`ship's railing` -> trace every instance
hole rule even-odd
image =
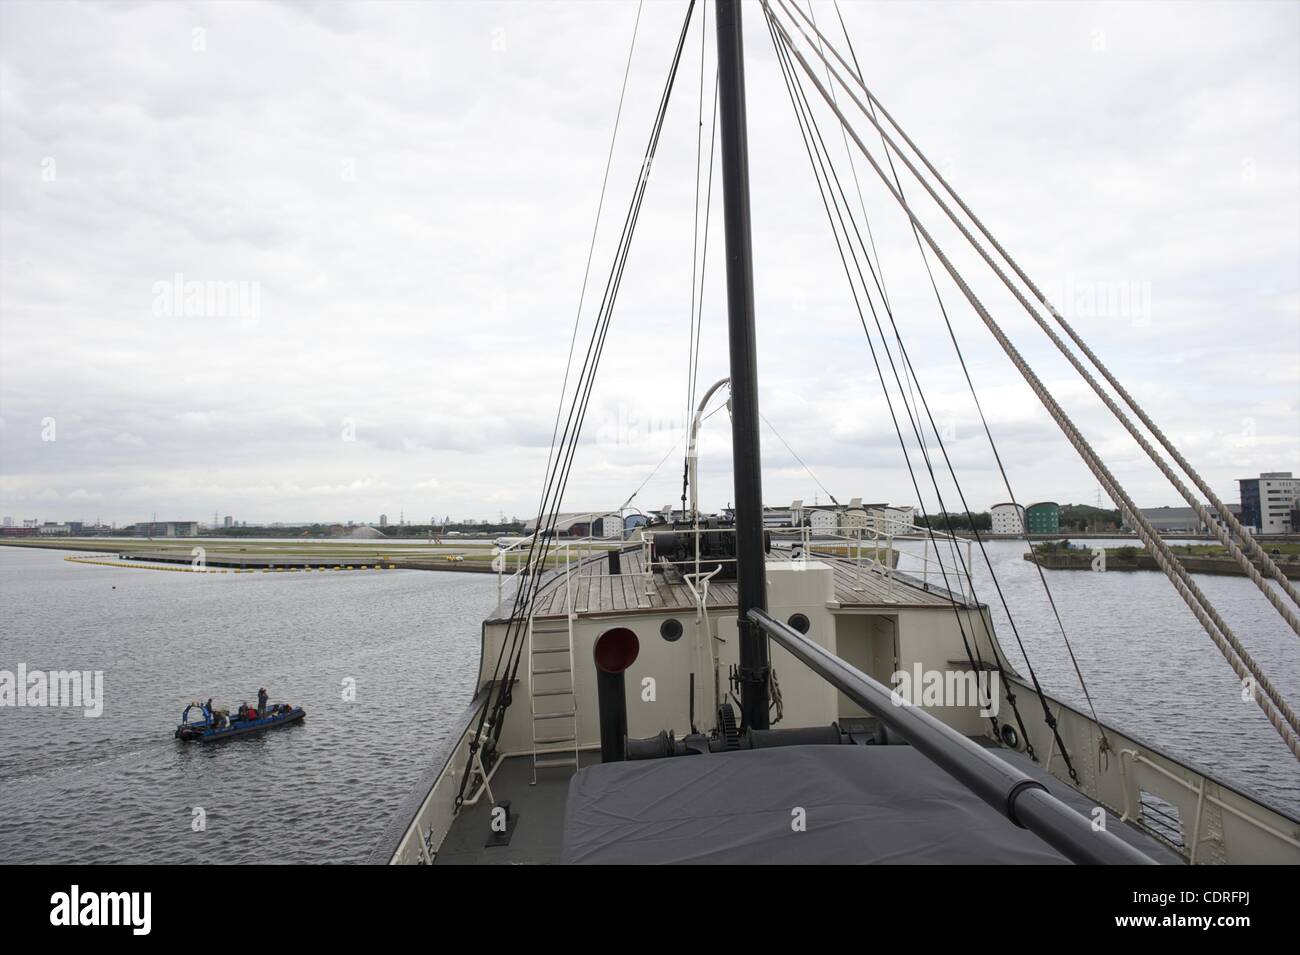
[[[497,575],[499,603],[510,583],[518,584],[523,576],[563,568],[567,581],[575,564],[580,564],[585,558],[623,548],[624,543],[620,517],[618,534],[614,536],[588,534],[576,537],[553,534],[545,546],[531,547],[537,534],[511,538],[498,538],[493,553],[492,567]],[[615,515],[615,511],[598,511],[578,517],[600,518]]]
[[[942,583],[951,591],[953,584],[964,601],[971,599],[970,576],[972,564],[972,540],[897,519],[890,518],[862,523],[804,525],[790,528],[769,528],[779,536],[795,537],[802,557],[811,557],[816,552],[853,562],[858,568],[877,572],[889,583],[892,593],[895,573],[901,571],[921,579],[923,586],[929,587],[932,581]],[[896,548],[895,543],[914,540],[922,545],[920,553]]]
[[[941,583],[967,601],[971,596],[972,540],[892,518],[860,524],[808,525],[790,528],[767,528],[779,539],[790,539],[793,559],[811,559],[814,554],[849,561],[862,570],[875,571],[893,587],[896,571],[921,579],[922,584]],[[575,537],[552,535],[546,547],[531,548],[536,534],[497,540],[491,568],[497,573],[499,603],[512,583],[517,585],[524,576],[562,569],[566,582],[566,608],[573,612],[571,580],[575,567],[582,568],[589,558],[627,547],[623,536],[587,535]],[[654,594],[652,541],[657,525],[641,526],[630,540],[641,547],[641,595],[644,602]],[[695,580],[719,564],[735,564],[735,558],[700,557],[699,547],[701,535],[719,530],[697,523],[672,528],[673,533],[692,538],[690,551],[695,554]],[[894,545],[906,541],[921,543],[921,551],[901,550]],[[582,517],[597,518],[615,513],[598,510]]]
[[[469,761],[477,723],[490,698],[489,687],[482,687],[458,721],[459,732],[445,742],[440,756],[431,762],[392,818],[384,835],[368,860],[374,864],[432,864],[455,817],[462,769]]]
[[[1047,696],[1058,730],[1080,777],[1075,787],[1090,799],[1152,835],[1193,864],[1227,863],[1300,864],[1300,822],[1252,795],[1111,726],[1098,723],[1080,710]],[[1065,765],[1052,733],[1041,720],[1026,723],[1032,746],[1045,755],[1043,768],[1064,781]],[[1017,676],[1007,674],[1008,690],[1032,693],[1032,688]]]

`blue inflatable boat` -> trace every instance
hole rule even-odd
[[[174,735],[176,739],[187,742],[211,742],[249,734],[302,721],[305,717],[305,711],[300,707],[284,704],[269,706],[261,715],[253,707],[241,708],[231,715],[223,710],[212,710],[204,703],[190,703],[183,712],[181,723],[177,725]]]

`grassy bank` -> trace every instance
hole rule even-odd
[[[196,547],[202,547],[208,556],[253,557],[268,560],[302,558],[334,559],[342,563],[378,562],[406,569],[475,572],[490,572],[495,548],[492,544],[457,543],[403,544],[372,540],[354,541],[337,539],[253,541],[237,539],[219,539],[77,538],[13,538],[0,541],[4,546],[112,554],[165,554],[188,558]],[[570,548],[571,560],[604,553],[615,545],[586,544]],[[506,573],[513,573],[524,554],[512,551],[507,557]],[[564,563],[563,555],[552,553],[546,564],[553,567]]]

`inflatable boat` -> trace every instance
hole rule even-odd
[[[260,714],[253,707],[241,708],[232,715],[223,710],[211,710],[203,703],[190,703],[183,712],[182,721],[177,725],[174,735],[176,739],[187,742],[211,742],[249,734],[302,721],[305,717],[305,709],[288,704],[276,704]]]

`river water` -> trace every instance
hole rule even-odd
[[[434,756],[470,697],[477,664],[480,621],[496,604],[496,578],[491,575],[398,571],[204,575],[74,564],[63,560],[65,552],[0,547],[0,599],[5,609],[0,638],[0,668],[104,670],[104,715],[88,719],[77,709],[0,707],[0,862],[356,862],[364,859],[423,766]],[[214,695],[219,706],[255,702],[259,686],[267,686],[272,700],[305,706],[308,716],[302,724],[216,745],[180,744],[170,734],[187,701]],[[355,701],[345,701],[345,681],[355,681]],[[205,828],[195,831],[200,808]]]
[[[416,777],[438,751],[470,697],[477,661],[480,620],[496,605],[494,576],[395,570],[347,573],[207,575],[81,565],[64,561],[66,552],[0,547],[0,668],[103,670],[103,716],[87,719],[79,709],[0,707],[0,862],[354,862],[363,861]],[[1054,571],[1047,575],[1101,718],[1195,762],[1289,810],[1300,814],[1300,770],[1253,703],[1242,703],[1236,678],[1161,574]],[[1032,663],[1047,689],[1074,703],[1082,698],[1033,566],[1022,559],[1024,544],[994,541],[988,550]],[[1244,578],[1197,577],[1287,697],[1300,700],[1300,642]],[[215,746],[181,745],[170,734],[188,700],[214,695],[219,706],[251,701],[265,684],[273,701],[304,705],[309,715],[303,724]],[[1016,667],[1025,666],[985,569],[976,564],[975,582],[980,598],[993,605],[1001,639]]]

